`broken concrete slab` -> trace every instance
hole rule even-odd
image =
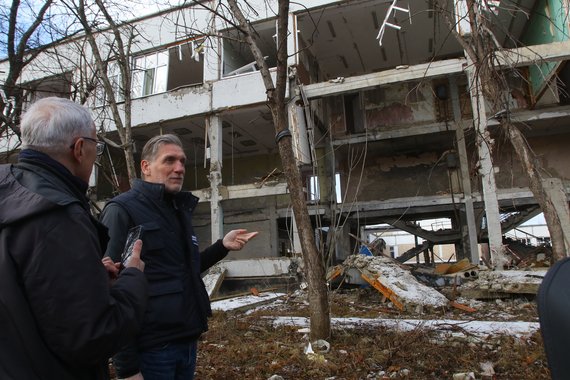
[[[299,265],[298,259],[286,257],[276,257],[274,258],[261,258],[238,260],[222,260],[213,267],[218,267],[226,270],[226,277],[231,278],[265,277],[273,276],[296,275]]]
[[[357,269],[362,273],[362,277],[389,299],[401,310],[422,307],[430,307],[435,308],[448,306],[449,301],[443,294],[432,288],[424,285],[417,281],[410,271],[404,268],[400,264],[389,258],[378,256],[378,257],[359,255],[350,255],[344,262],[343,266]]]
[[[219,267],[212,267],[202,278],[206,288],[208,295],[210,299],[216,294],[222,283],[226,274],[227,270],[223,268]]]
[[[522,271],[514,270],[508,270],[506,271],[479,271],[479,276],[472,281],[463,283],[458,289],[462,297],[478,299],[500,298],[523,294],[536,295],[547,270]]]
[[[286,296],[287,295],[284,293],[266,292],[262,292],[257,295],[251,295],[228,298],[223,300],[215,301],[211,303],[211,309],[218,311],[227,311],[244,310],[259,306],[277,299],[278,298]]]
[[[465,277],[466,278],[464,274],[451,274],[453,275],[438,274],[434,273],[434,269],[432,268],[419,267],[412,270],[412,273],[418,280],[427,285],[436,288],[457,286],[463,283]]]

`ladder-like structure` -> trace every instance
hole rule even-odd
[[[395,16],[397,10],[398,11],[405,12],[409,14],[410,13],[409,4],[407,9],[397,5],[398,0],[393,0],[391,5],[389,7],[384,20],[382,24],[378,34],[376,38],[379,40],[379,45],[382,46],[382,41],[384,34],[386,26],[399,30],[401,29],[401,26],[388,22],[389,17]],[[410,25],[411,23],[411,17],[409,17]]]

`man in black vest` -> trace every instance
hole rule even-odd
[[[192,226],[192,212],[199,199],[189,192],[181,191],[184,177],[186,156],[179,138],[173,135],[160,135],[152,138],[146,143],[142,151],[141,170],[143,180],[135,180],[131,190],[116,197],[107,204],[101,215],[101,221],[109,228],[110,240],[106,254],[115,262],[119,261],[129,228],[140,225],[143,229],[143,258],[146,264],[145,274],[149,282],[149,302],[142,330],[136,341],[113,358],[117,374],[121,378],[154,380],[193,379],[196,360],[197,340],[201,334],[207,330],[207,319],[211,314],[209,299],[200,274],[225,257],[230,250],[240,250],[257,232],[249,233],[245,230],[233,230],[204,251],[199,252],[197,239]]]
[[[20,124],[22,147],[17,164],[0,166],[0,379],[18,379],[99,380],[108,379],[108,358],[135,337],[143,321],[147,299],[147,282],[143,273],[144,264],[140,259],[140,242],[123,272],[110,285],[110,274],[116,275],[116,268],[101,263],[108,239],[106,228],[91,215],[88,199],[85,194],[96,157],[103,152],[104,144],[97,140],[96,129],[88,109],[68,99],[49,97],[35,102],[23,116]]]

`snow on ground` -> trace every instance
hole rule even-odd
[[[474,335],[483,338],[489,335],[511,335],[517,337],[524,337],[529,336],[539,330],[539,323],[535,322],[517,322],[483,321],[446,320],[393,319],[367,318],[331,318],[331,326],[339,328],[354,328],[363,326],[376,327],[384,327],[397,329],[403,331],[410,331],[418,328],[434,330],[456,334]],[[305,328],[309,326],[309,319],[302,317],[277,317],[273,319],[273,326],[296,326],[301,328]]]
[[[283,293],[265,292],[258,295],[259,296],[251,295],[243,296],[231,298],[215,301],[211,303],[211,309],[219,311],[228,311],[240,309],[242,308],[258,306],[277,299],[287,295]]]
[[[331,325],[335,328],[355,328],[364,326],[375,327],[384,327],[407,331],[417,329],[436,330],[441,333],[451,335],[473,335],[480,338],[484,338],[490,335],[509,335],[517,337],[527,337],[539,330],[539,323],[535,322],[509,321],[489,321],[437,319],[438,320],[404,319],[364,318],[331,318]],[[264,292],[258,296],[252,295],[236,297],[212,302],[212,310],[228,311],[246,308],[257,310],[282,304],[281,298],[288,296],[284,293]],[[306,329],[309,325],[309,318],[288,316],[289,317],[263,317],[272,321],[274,326],[295,326]]]

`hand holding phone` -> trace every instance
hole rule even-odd
[[[144,262],[140,259],[142,244],[143,227],[139,225],[139,226],[134,227],[129,230],[125,244],[124,250],[121,256],[121,270],[128,267],[135,267],[142,271],[144,270]]]

